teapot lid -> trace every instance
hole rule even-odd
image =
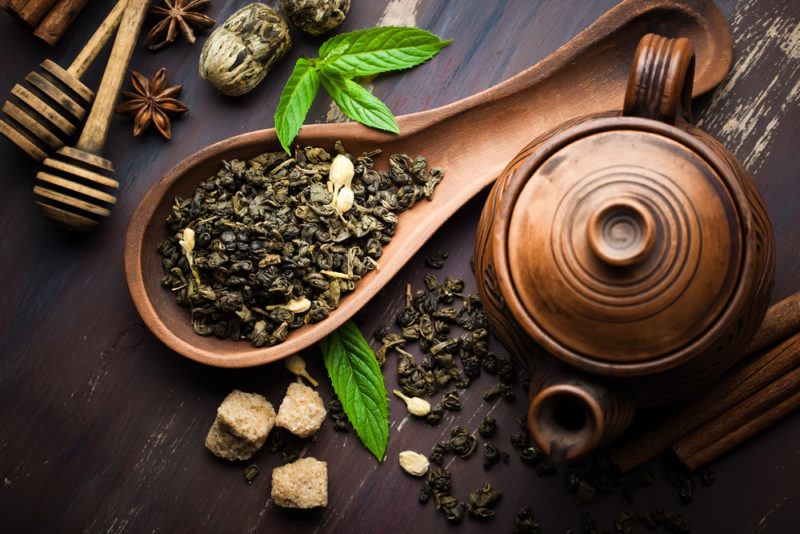
[[[690,346],[716,326],[740,283],[745,244],[736,190],[736,179],[714,164],[721,155],[683,129],[673,126],[681,113],[688,115],[694,59],[689,41],[647,35],[637,51],[625,99],[624,116],[606,116],[572,123],[543,143],[516,169],[507,229],[507,255],[510,279],[522,324],[552,352],[586,368],[604,372],[648,372],[668,368],[691,354]]]
[[[665,358],[696,340],[716,323],[739,283],[743,246],[739,211],[727,181],[702,154],[703,147],[684,132],[661,123],[630,117],[595,119],[555,137],[533,159],[538,160],[519,191],[509,217],[507,250],[512,286],[530,319],[552,343],[599,364],[642,364]]]

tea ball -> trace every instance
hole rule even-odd
[[[199,61],[199,75],[225,94],[232,96],[242,95],[254,89],[265,77],[273,65],[285,55],[291,47],[291,40],[287,23],[280,15],[266,5],[259,3],[253,3],[237,11],[212,33],[204,44]]]
[[[348,13],[350,5],[350,0],[281,0],[282,4],[292,23],[308,34],[314,36],[320,35],[330,31],[342,24]]]

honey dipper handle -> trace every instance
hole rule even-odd
[[[127,4],[129,0],[119,0],[68,68],[66,71],[80,79],[96,58],[99,53],[110,39],[119,24]]]
[[[679,115],[691,121],[690,107],[694,74],[695,58],[691,42],[686,38],[671,39],[650,33],[641,38],[635,54],[625,96],[624,107],[624,115],[644,117],[673,124]]]
[[[148,0],[128,0],[112,50],[111,54],[91,110],[77,145],[79,149],[96,154],[100,153],[104,146],[113,109],[138,37],[141,29],[148,5]]]

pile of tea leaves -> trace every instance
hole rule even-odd
[[[574,495],[576,507],[574,520],[582,534],[624,534],[641,531],[665,532],[679,534],[691,533],[691,527],[681,512],[661,507],[642,507],[637,492],[652,485],[658,479],[651,469],[640,469],[628,474],[621,473],[602,451],[565,466],[557,467],[532,439],[525,416],[517,417],[514,428],[501,428],[494,416],[486,414],[475,429],[455,423],[445,434],[449,439],[435,443],[427,457],[432,466],[422,481],[418,499],[422,505],[430,502],[451,523],[460,523],[466,517],[476,520],[491,520],[498,513],[493,508],[504,492],[486,483],[461,499],[452,488],[453,477],[447,466],[449,457],[458,457],[465,461],[475,457],[481,458],[484,470],[503,469],[503,465],[519,461],[541,477],[550,479]],[[379,327],[373,335],[376,356],[382,367],[391,355],[396,355],[397,382],[406,395],[423,398],[441,394],[441,401],[424,417],[430,425],[439,425],[446,410],[458,412],[462,409],[459,389],[466,389],[483,371],[496,376],[498,381],[482,393],[482,398],[488,402],[512,401],[518,394],[526,398],[530,377],[525,373],[520,373],[511,361],[489,350],[490,331],[486,313],[477,295],[464,293],[464,280],[446,275],[441,280],[432,274],[425,274],[423,288],[415,290],[407,284],[404,306],[396,313],[394,324]],[[714,481],[713,472],[707,470],[692,474],[673,457],[666,455],[663,464],[663,476],[675,488],[677,499],[684,505],[690,504],[697,482],[707,486]],[[604,525],[583,507],[612,495],[621,495],[630,506],[618,512],[610,525]],[[543,531],[532,508],[523,508],[516,516],[512,531],[517,534],[539,534]],[[426,265],[433,269],[442,269],[448,254],[438,252],[426,258]],[[418,360],[410,351],[421,355]]]
[[[170,237],[157,248],[163,259],[163,285],[174,293],[179,304],[190,309],[192,328],[200,335],[249,341],[256,346],[280,344],[294,328],[324,320],[338,306],[341,296],[352,291],[363,276],[377,268],[384,246],[390,242],[398,225],[398,214],[413,207],[420,199],[430,199],[443,174],[440,169],[430,167],[423,156],[390,155],[388,171],[376,171],[374,159],[381,151],[377,150],[353,158],[338,141],[335,147],[349,173],[331,173],[333,158],[326,149],[313,147],[296,148],[293,158],[283,152],[267,152],[248,161],[224,161],[220,172],[200,184],[190,198],[176,198],[166,222]]]

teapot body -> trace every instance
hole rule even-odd
[[[536,441],[556,460],[572,459],[621,434],[637,410],[675,401],[710,383],[739,358],[766,313],[774,278],[774,235],[763,201],[747,172],[719,142],[678,115],[678,100],[690,93],[693,56],[687,42],[646,35],[637,53],[624,111],[578,118],[529,144],[501,173],[484,206],[475,243],[476,275],[480,294],[496,336],[532,374],[529,425]]]

